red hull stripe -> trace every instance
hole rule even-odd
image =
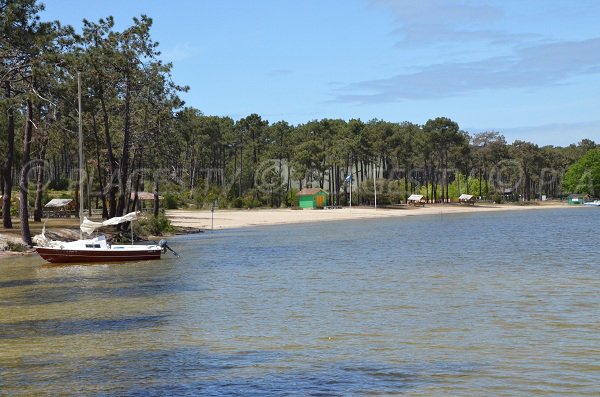
[[[161,249],[151,250],[121,251],[116,250],[108,252],[106,251],[97,251],[97,252],[86,250],[59,250],[44,248],[37,248],[36,251],[41,257],[49,262],[56,263],[78,263],[101,262],[114,262],[140,260],[151,260],[160,259]]]

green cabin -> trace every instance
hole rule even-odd
[[[590,196],[585,194],[572,194],[567,197],[567,203],[570,205],[581,205],[590,200]]]
[[[299,206],[300,208],[305,209],[323,208],[328,205],[328,193],[323,190],[319,188],[306,188],[298,192]]]

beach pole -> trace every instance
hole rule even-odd
[[[352,209],[352,172],[350,172],[350,209]]]
[[[376,181],[376,177],[375,164],[373,164],[373,171],[374,189],[374,206],[376,210],[377,208],[377,198]]]
[[[218,208],[218,201],[216,198],[214,201],[213,199],[213,204],[211,210],[211,232],[214,231],[214,216],[215,208]]]

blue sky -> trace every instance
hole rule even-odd
[[[152,38],[159,42],[163,60],[174,63],[173,76],[176,83],[192,87],[182,97],[186,103],[209,115],[229,116],[237,120],[255,112],[271,122],[282,120],[295,124],[323,118],[359,118],[365,121],[375,118],[396,122],[407,121],[424,124],[428,119],[443,116],[456,121],[466,132],[499,131],[511,142],[519,138],[542,145],[564,146],[588,138],[600,142],[600,0],[504,0],[500,1],[434,0],[274,0],[105,0],[101,1],[45,0],[44,20],[58,19],[79,29],[83,18],[94,20],[111,15],[115,17],[119,31],[130,25],[133,17],[145,14],[154,19]]]

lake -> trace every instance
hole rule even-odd
[[[600,388],[600,250],[598,234],[600,208],[564,209],[407,217],[250,228],[176,237],[169,244],[182,255],[177,259],[167,254],[162,261],[111,265],[47,266],[36,256],[0,260],[0,395],[171,396],[369,396],[392,395],[513,396],[598,395]]]

